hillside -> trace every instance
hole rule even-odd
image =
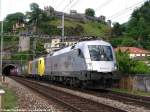
[[[118,23],[117,23],[113,26],[112,33],[114,38],[112,39],[112,43],[115,47],[120,46],[132,46],[141,47],[150,50],[150,1],[147,1],[140,7],[134,10],[130,17],[129,21],[121,25]]]
[[[64,21],[65,29],[65,35],[68,36],[97,36],[104,37],[105,35],[105,31],[106,31],[110,28],[104,23],[103,23],[95,21],[82,21],[68,20],[68,19]],[[49,34],[50,35],[61,35],[61,30],[56,27],[61,25],[61,19],[56,18],[51,20],[47,23],[45,23],[41,25],[41,30],[45,33]]]

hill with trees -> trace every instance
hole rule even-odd
[[[28,31],[27,30],[30,32],[42,34],[46,34],[52,36],[61,35],[61,29],[60,29],[56,27],[61,25],[61,16],[62,12],[58,12],[61,13],[59,18],[57,14],[56,15],[57,10],[56,12],[51,6],[48,10],[44,10],[40,8],[39,9],[39,5],[35,3],[31,3],[30,6],[31,11],[26,12],[26,14],[21,13],[19,12],[12,14],[7,15],[7,16],[4,21],[4,31],[7,32],[12,32],[13,27],[16,23],[21,24],[25,24],[25,28],[20,30],[24,31]],[[98,36],[103,37],[105,38],[107,34],[107,31],[110,29],[106,23],[106,22],[91,20],[81,20],[71,19],[65,18],[65,23],[64,21],[65,29],[65,36]],[[89,8],[85,10],[85,17],[87,16],[92,18],[92,20],[95,16],[95,11],[92,9]],[[17,33],[20,31],[16,32]]]
[[[112,37],[111,41],[114,46],[135,46],[145,48],[149,50],[150,50],[150,1],[146,1],[141,7],[134,10],[128,22],[125,23],[121,25],[118,23],[114,23],[114,25],[112,29],[111,37]]]
[[[125,24],[114,23],[113,27],[111,30],[111,38],[110,40],[113,46],[116,47],[120,46],[131,47],[131,46],[136,47],[144,48],[145,49],[150,50],[150,1],[147,1],[140,7],[133,11],[133,12],[128,22],[124,23]],[[122,52],[120,51],[116,53],[116,54],[118,66],[118,70],[123,74],[149,74],[150,72],[150,67],[142,61],[137,61],[130,58],[128,52]],[[149,56],[144,59],[148,61],[146,62],[150,62]]]

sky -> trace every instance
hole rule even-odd
[[[129,18],[134,9],[135,9],[141,6],[146,0],[0,0],[0,20],[3,20],[6,16],[8,14],[19,12],[25,13],[26,11],[30,11],[30,4],[34,2],[35,3],[37,3],[40,7],[40,8],[44,9],[44,6],[50,6],[54,7],[55,10],[69,13],[70,10],[77,10],[77,12],[82,13],[84,13],[86,8],[93,8],[95,11],[97,17],[101,15],[102,15],[106,16],[106,20],[110,19],[112,22],[116,22],[123,23],[127,21],[128,21]]]

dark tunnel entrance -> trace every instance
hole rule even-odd
[[[10,71],[15,68],[17,67],[14,65],[8,65],[4,67],[3,70],[3,75],[7,76],[11,75],[11,72]]]

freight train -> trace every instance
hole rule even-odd
[[[46,79],[53,81],[55,81],[73,86],[85,87],[94,88],[105,88],[110,86],[114,76],[114,74],[117,69],[115,55],[112,47],[111,44],[105,41],[101,40],[93,40],[91,41],[85,41],[79,42],[76,44],[72,46],[70,46],[55,52],[51,55],[52,54],[49,54],[45,57],[40,57],[31,61],[30,61],[25,65],[21,67],[22,75],[29,77],[38,77]]]

